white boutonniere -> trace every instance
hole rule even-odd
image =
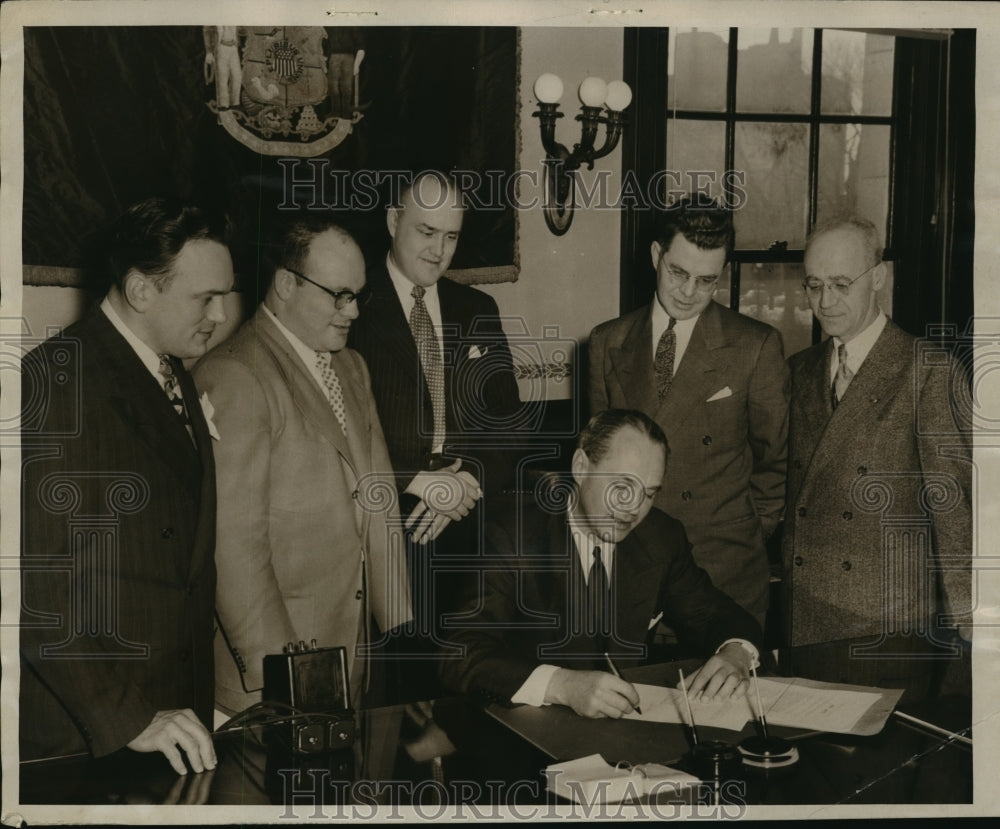
[[[488,352],[488,347],[484,347],[481,349],[476,345],[472,345],[469,350],[468,355],[468,359],[477,359],[483,357]]]
[[[207,392],[203,392],[199,401],[205,418],[210,436],[215,440],[222,440],[216,426],[213,421],[215,411],[214,407],[210,401]]]

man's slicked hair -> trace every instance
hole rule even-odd
[[[735,241],[735,235],[732,211],[713,199],[695,194],[683,197],[658,214],[656,222],[656,240],[661,248],[661,257],[668,250],[678,233],[702,250],[725,248],[727,260],[732,252]]]
[[[152,197],[139,202],[128,208],[112,227],[108,240],[107,265],[110,278],[120,291],[124,291],[126,277],[132,269],[149,276],[158,290],[163,291],[172,277],[172,268],[177,257],[187,242],[195,240],[210,240],[228,246],[231,229],[225,216],[196,205],[187,205],[177,200],[163,197]]]
[[[654,443],[663,447],[665,457],[669,455],[669,448],[666,436],[659,425],[641,411],[624,409],[608,409],[592,417],[580,433],[577,445],[587,456],[593,465],[599,463],[606,454],[611,440],[620,430],[631,427]]]

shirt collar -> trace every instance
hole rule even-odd
[[[133,332],[121,318],[114,308],[108,297],[105,297],[101,303],[100,308],[111,324],[124,338],[135,352],[143,364],[150,372],[162,387],[166,378],[160,374],[160,356]]]
[[[855,374],[868,355],[884,329],[887,318],[880,308],[876,317],[870,325],[852,339],[846,343],[847,365]],[[836,361],[839,346],[843,341],[838,337],[833,337],[833,346],[834,360]]]
[[[572,538],[580,559],[585,578],[586,579],[593,561],[593,549],[600,546],[602,562],[609,577],[611,576],[615,544],[601,538],[591,530],[585,528],[571,509],[568,513],[568,521]]]
[[[654,332],[666,330],[669,325],[671,317],[663,307],[658,297],[654,295],[654,299],[652,305],[652,327]],[[681,331],[689,333],[694,327],[700,317],[700,314],[688,319],[675,321],[675,328],[679,335]]]
[[[386,267],[394,288],[402,303],[404,308],[408,308],[414,301],[412,293],[415,284],[402,273],[392,260],[391,255],[387,253],[386,260]],[[437,297],[437,282],[425,288],[425,303]]]
[[[312,349],[303,342],[292,332],[286,327],[266,304],[262,303],[261,307],[274,323],[280,332],[311,371],[314,364],[315,366],[317,351]]]

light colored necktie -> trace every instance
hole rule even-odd
[[[655,377],[659,400],[664,398],[672,383],[676,350],[676,332],[674,328],[676,320],[671,317],[669,324],[661,336],[657,346],[654,363]]]
[[[194,440],[194,433],[188,416],[183,397],[176,374],[174,372],[172,364],[168,355],[159,355],[159,363],[158,372],[163,378],[163,388],[174,409],[180,418],[192,440]]]
[[[430,393],[433,415],[433,435],[432,450],[436,451],[444,443],[446,431],[445,396],[444,391],[444,368],[440,348],[428,310],[424,301],[425,288],[416,284],[411,293],[415,301],[409,317],[409,323]]]
[[[342,388],[336,372],[330,364],[331,358],[330,352],[316,351],[316,365],[320,372],[327,392],[327,398],[345,436],[347,432],[345,403]]]
[[[847,354],[845,344],[841,343],[838,347],[838,368],[833,382],[831,399],[834,409],[842,399],[855,373],[847,366]]]

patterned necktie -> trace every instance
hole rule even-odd
[[[589,572],[587,586],[588,622],[598,641],[599,649],[603,649],[604,643],[609,635],[608,626],[609,617],[608,606],[609,594],[607,574],[601,556],[601,549],[598,545],[593,548],[593,561]]]
[[[190,437],[194,440],[193,428],[188,417],[181,390],[169,356],[164,354],[159,356],[159,363],[158,372],[163,378],[163,388],[175,411],[186,428]]]
[[[657,346],[654,364],[658,395],[660,400],[664,398],[672,383],[676,350],[676,333],[674,329],[676,320],[670,317],[669,325],[661,336]]]
[[[320,371],[327,393],[328,400],[345,436],[347,435],[345,403],[342,388],[338,376],[330,364],[331,358],[330,352],[316,351],[316,366]]]
[[[409,323],[430,393],[433,415],[433,433],[432,452],[443,445],[445,438],[445,413],[444,368],[438,340],[424,300],[425,288],[415,284],[411,293],[415,301],[409,317]]]
[[[833,408],[836,408],[838,404],[843,397],[855,373],[847,366],[847,354],[845,344],[841,343],[838,347],[838,355],[839,365],[831,389],[831,400]]]

